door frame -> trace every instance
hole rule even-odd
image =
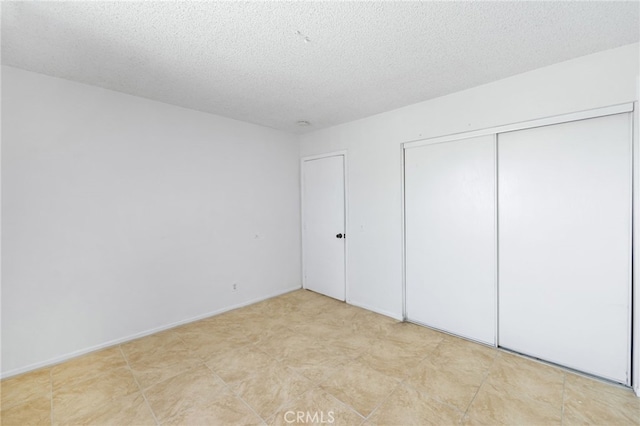
[[[306,237],[305,232],[305,219],[304,202],[305,198],[304,189],[304,162],[309,161],[339,156],[343,156],[343,166],[344,220],[344,231],[345,236],[344,241],[344,287],[345,302],[350,303],[348,280],[348,250],[349,238],[346,238],[346,235],[351,235],[348,224],[348,173],[347,150],[340,150],[326,153],[302,157],[300,159],[300,197],[301,219],[300,223],[301,231],[301,256],[302,288],[307,289],[305,278],[305,269],[304,254]]]
[[[406,248],[405,205],[405,172],[404,155],[407,148],[452,141],[492,134],[496,135],[512,131],[563,123],[623,113],[630,113],[631,117],[632,137],[632,156],[631,225],[630,248],[631,274],[629,317],[630,315],[630,375],[631,385],[636,395],[640,398],[640,264],[640,198],[640,109],[638,101],[590,109],[586,110],[518,122],[481,129],[407,141],[400,144],[401,175],[402,257],[402,317],[407,322],[406,301]],[[640,95],[640,76],[637,90]],[[496,284],[499,290],[499,277]],[[496,337],[496,345],[500,344]]]

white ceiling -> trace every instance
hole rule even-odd
[[[2,60],[4,64],[297,133],[342,123],[468,88],[561,61],[634,42],[639,40],[640,2],[233,2],[3,2],[2,7]],[[295,125],[298,120],[309,120],[313,125],[303,128]]]

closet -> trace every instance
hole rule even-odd
[[[624,384],[630,384],[631,342],[632,122],[632,104],[513,125],[482,131],[404,144],[405,290],[405,315],[408,320],[480,342],[505,348]]]
[[[406,308],[408,317],[413,321],[488,344],[495,344],[495,261],[495,146],[494,135],[420,146],[406,151],[405,168],[406,283]]]

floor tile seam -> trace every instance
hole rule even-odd
[[[138,387],[139,391],[143,398],[147,407],[152,415],[153,418],[157,426],[161,425],[159,421],[147,398],[145,393],[132,370],[127,357],[121,345],[118,345],[119,349],[123,357],[132,376],[134,381]]]
[[[264,349],[260,349],[276,361],[280,363],[283,363],[286,359],[286,357],[284,356],[279,355],[274,352],[269,351]]]
[[[298,379],[302,379],[304,381],[308,382],[312,385],[311,387],[317,386],[316,385],[316,383],[311,379],[307,377],[303,374],[296,371],[295,367],[293,367],[289,365],[279,361],[278,362],[283,369],[294,376]]]
[[[351,364],[357,361],[357,357],[356,359],[351,359],[345,360],[345,362],[340,363],[334,366],[335,371],[334,371],[322,379],[321,380],[318,384],[320,386],[324,385],[327,382],[333,378],[340,375],[340,374],[344,374],[344,368],[348,369],[350,364]]]
[[[441,339],[433,350],[432,353],[435,353],[446,341],[446,336],[442,336]]]
[[[252,343],[252,344],[255,348],[257,350],[266,355],[273,360],[277,362],[280,362],[277,357],[274,356],[267,351],[262,348],[258,343]]]
[[[375,412],[398,390],[401,385],[401,381],[398,381],[393,389],[387,394],[382,399],[371,411],[365,418],[365,421],[368,421]]]
[[[415,365],[409,369],[402,380],[403,382],[407,380],[413,376],[422,363],[424,361],[427,359],[428,355],[422,358],[421,358],[416,361]]]
[[[310,381],[312,382],[314,386],[319,387],[320,387],[332,377],[333,377],[333,374],[329,374],[328,376],[325,376],[315,380],[312,379],[303,375],[305,377]],[[341,366],[337,365],[333,368],[337,369]]]
[[[469,410],[486,381],[489,376],[490,371],[493,366],[496,362],[497,358],[498,358],[496,353],[496,355],[493,359],[491,364],[486,370],[484,374],[484,376],[473,397],[467,406],[464,412],[463,419],[468,416],[468,414]]]
[[[83,377],[82,375],[74,374],[72,378],[81,376],[82,378],[76,382],[71,386],[72,389],[88,382],[91,380],[100,379],[98,378],[104,377],[111,373],[115,371],[122,370],[127,370],[133,374],[133,370],[132,370],[125,358],[124,364],[119,366],[110,368],[107,370],[97,373],[92,374],[87,377]],[[52,398],[59,393],[69,386],[56,386],[55,381],[52,373],[51,378],[51,396]]]
[[[378,410],[402,385],[402,382],[399,382],[391,393],[384,398],[366,417],[361,415],[364,419],[362,423],[364,423],[368,421]]]
[[[191,351],[188,344],[183,337],[182,337],[180,332],[174,331],[171,333],[176,336],[179,339],[189,352],[191,352]]]
[[[341,399],[336,395],[335,395],[328,389],[323,388],[321,385],[318,385],[319,390],[326,393],[328,395],[335,399],[353,411],[358,415],[363,418],[363,424],[367,419],[367,417],[363,415],[354,407]],[[371,412],[375,411],[375,409]]]
[[[134,383],[136,386],[137,390],[118,396],[112,397],[114,396],[109,396],[108,398],[104,399],[102,404],[93,406],[90,412],[91,412],[105,405],[111,404],[115,402],[120,401],[138,393],[142,393],[142,390],[135,377],[129,368],[125,366],[126,367],[120,367],[124,370],[127,370],[131,375]],[[56,399],[60,394],[59,392],[52,392],[52,408],[55,404],[54,403]]]
[[[340,404],[347,408],[351,411],[357,415],[362,418],[362,422],[366,421],[366,418],[363,416],[353,407],[341,400],[329,392],[323,389],[318,386],[318,389],[326,394],[331,398],[335,400]]]
[[[440,345],[444,339],[445,338],[441,338],[441,339],[434,347],[430,349],[428,353],[426,353],[423,357],[418,360],[418,363],[420,363],[426,359],[428,357],[434,353],[438,346],[440,346]]]
[[[283,357],[282,359],[278,358],[267,352],[263,350],[261,351],[264,353],[272,359],[277,365],[279,367],[286,370],[292,370],[286,361],[286,358]]]
[[[221,378],[212,368],[205,364],[206,368],[216,377],[221,381],[228,392],[233,396],[237,398],[255,415],[266,425],[266,420],[260,416],[250,404],[246,401],[242,397],[239,392],[238,392],[228,383]]]
[[[132,396],[138,394],[143,397],[146,403],[146,398],[143,392],[141,387],[132,371],[127,362],[126,366],[118,367],[118,369],[126,369],[130,374],[138,390],[124,395],[119,396],[114,398],[112,397],[104,401],[103,404],[94,407],[86,413],[92,413],[96,411],[101,407],[106,406],[115,402],[123,400]],[[55,394],[52,389],[52,419],[53,417],[54,398]],[[155,420],[155,414],[147,401],[147,405]],[[68,420],[71,421],[83,415],[75,415]]]
[[[69,360],[57,365],[53,368],[51,368],[50,375],[52,381],[54,381],[57,376],[59,378],[61,373],[55,373],[56,367],[64,366],[66,364],[72,365],[83,357],[79,357],[77,358]],[[78,367],[78,366],[72,367],[81,370],[85,370],[89,369],[94,370],[100,367],[96,367],[95,364],[100,364],[98,363],[94,362],[87,365]],[[108,369],[114,369],[122,367],[126,365],[124,358],[120,354],[121,359],[119,364],[113,365],[108,367]],[[72,372],[71,374],[67,373],[66,376],[77,376],[77,372]],[[100,374],[100,371],[91,375],[91,377],[95,376]],[[117,347],[113,347],[104,350],[111,350]],[[123,353],[118,349],[119,354]],[[98,351],[93,354],[99,353]]]

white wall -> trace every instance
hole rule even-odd
[[[405,142],[501,125],[633,101],[637,99],[636,80],[639,70],[639,46],[637,43],[561,63],[453,94],[356,121],[301,136],[301,157],[339,150],[348,150],[348,272],[348,301],[398,318],[402,315],[401,143]]]
[[[275,130],[3,66],[2,87],[2,367],[3,377],[119,340],[300,287],[299,149],[296,137]],[[237,292],[231,291],[233,282],[239,283]]]

